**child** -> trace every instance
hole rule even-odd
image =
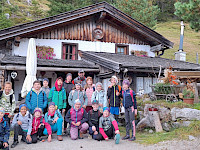
[[[35,108],[41,108],[44,112],[44,110],[47,106],[47,100],[46,93],[42,91],[41,85],[40,81],[37,80],[33,82],[33,87],[29,93],[27,94],[26,98],[26,102],[27,106],[30,111],[31,114],[33,114]]]
[[[46,121],[49,125],[50,124],[52,132],[55,133],[53,132],[57,132],[57,137],[58,141],[62,141],[63,140],[62,135],[62,128],[63,118],[60,112],[61,111],[56,110],[55,104],[54,102],[50,102],[49,104],[48,111],[45,115],[45,123]],[[49,132],[47,131],[49,130],[48,127],[49,126],[46,126],[43,133],[46,135],[48,135]]]
[[[6,122],[4,118],[3,118],[5,113],[5,109],[2,107],[0,107],[0,149],[10,150],[9,149],[9,145],[8,143],[10,132],[9,124]]]
[[[18,136],[21,135],[22,135],[22,139],[21,140],[22,142],[26,142],[27,144],[31,144],[31,142],[32,140],[30,135],[32,130],[32,116],[27,109],[27,105],[25,104],[21,104],[19,107],[20,112],[14,116],[14,118],[12,122],[12,125],[11,125],[14,130],[14,141],[12,145],[11,144],[11,148],[12,148],[16,147],[19,142],[18,141]]]
[[[8,123],[10,127],[10,118],[14,115],[14,111],[16,107],[16,105],[14,93],[12,89],[12,83],[7,81],[8,82],[5,82],[4,90],[2,91],[0,91],[0,107],[3,107],[5,110],[4,118]]]
[[[122,93],[123,97],[123,105],[125,109],[125,114],[126,130],[126,136],[121,139],[124,140],[129,139],[129,141],[133,141],[136,140],[135,135],[135,115],[137,115],[137,105],[134,91],[133,91],[129,88],[130,84],[131,83],[127,80],[124,80],[123,83],[123,89]],[[132,132],[132,136],[130,139],[130,135],[129,132],[131,126]]]
[[[87,132],[88,127],[89,127],[87,123],[86,124],[87,120],[88,122],[87,115],[86,111],[82,108],[81,107],[81,102],[78,98],[74,103],[74,107],[73,107],[68,111],[66,116],[65,119],[69,124],[70,122],[71,127],[70,131],[70,135],[72,140],[76,140],[79,136],[80,139],[83,139],[83,134],[86,130]]]
[[[116,76],[112,76],[110,80],[111,82],[111,86],[108,87],[107,95],[109,100],[110,112],[110,113],[114,115],[117,122],[118,122],[119,112],[120,103],[120,99],[122,96],[121,86],[117,85],[118,81],[117,77]]]
[[[35,108],[34,113],[34,117],[32,123],[32,131],[31,133],[32,143],[37,143],[38,138],[41,142],[42,140],[42,138],[41,137],[44,130],[44,128],[46,128],[48,133],[48,142],[51,142],[51,133],[52,135],[51,127],[46,121],[45,123],[45,119],[42,116],[42,109],[40,108]]]
[[[112,116],[113,115],[110,115],[109,109],[108,107],[104,107],[103,111],[103,115],[100,119],[99,122],[99,128],[100,134],[97,135],[97,140],[104,140],[108,141],[110,137],[111,140],[114,136],[115,134],[115,143],[118,144],[119,144],[120,138],[120,134],[117,122],[116,121]],[[114,131],[115,128],[115,133]]]
[[[49,104],[50,102],[54,102],[56,107],[56,109],[58,109],[63,113],[65,112],[66,106],[66,92],[63,86],[63,80],[60,76],[59,79],[58,77],[55,83],[55,87],[53,87],[50,91],[48,99]]]
[[[90,112],[88,111],[92,110],[92,102],[91,98],[92,100],[92,95],[95,90],[95,84],[94,86],[92,77],[87,77],[86,82],[86,84],[84,88],[85,89],[85,93],[88,99],[87,107],[86,108],[86,112]]]
[[[69,105],[72,106],[73,106],[74,103],[76,99],[79,99],[81,102],[82,107],[85,109],[87,105],[88,101],[87,95],[85,93],[81,87],[81,84],[79,83],[78,82],[75,86],[75,90],[72,90],[69,95],[68,100]]]
[[[93,139],[96,139],[97,134],[99,134],[99,119],[102,115],[102,113],[98,110],[99,108],[99,102],[97,100],[93,100],[92,103],[93,110],[91,110],[88,112],[88,116],[89,130],[89,134],[92,135]]]
[[[93,92],[92,97],[92,101],[97,100],[99,103],[99,109],[101,113],[103,112],[103,108],[106,107],[107,107],[107,98],[106,94],[103,89],[102,83],[98,82],[96,85],[96,90],[97,91]]]

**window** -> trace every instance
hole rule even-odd
[[[62,50],[62,59],[73,60],[77,60],[78,58],[78,44],[70,43],[63,43]]]
[[[116,51],[115,52],[120,54],[129,55],[129,45],[117,44],[116,45]]]

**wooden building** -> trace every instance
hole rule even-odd
[[[113,74],[119,74],[120,78],[123,79],[122,74],[123,70],[121,67],[123,63],[127,59],[137,56],[128,56],[119,62],[118,60],[107,58],[108,62],[103,61],[105,56],[100,56],[104,51],[104,55],[110,56],[111,53],[117,53],[117,56],[123,56],[130,55],[134,53],[141,53],[146,55],[149,61],[161,59],[155,57],[163,54],[165,50],[169,49],[173,47],[173,43],[165,38],[163,36],[137,21],[136,18],[132,18],[109,4],[105,2],[104,2],[67,12],[54,16],[4,29],[0,31],[0,69],[3,73],[0,73],[0,81],[11,80],[10,75],[11,71],[16,71],[19,77],[12,81],[17,99],[21,96],[19,95],[25,75],[25,59],[27,52],[28,42],[30,38],[35,38],[37,47],[49,47],[54,50],[55,55],[53,60],[46,60],[38,59],[38,68],[37,77],[46,77],[50,79],[53,86],[53,84],[57,76],[65,76],[65,73],[72,72],[75,78],[77,74],[77,70],[81,68],[85,70],[87,75],[94,77],[96,81],[100,80],[104,82],[104,86],[108,84],[108,79]],[[148,76],[149,69],[144,66],[136,71],[142,76]],[[131,58],[130,65],[133,65],[132,70],[128,69],[128,73],[132,73],[131,77],[134,76],[133,80],[136,80],[136,75],[134,72],[134,62]],[[159,68],[160,61],[155,67]],[[147,58],[137,57],[139,59],[145,59]],[[91,52],[100,52],[94,54]],[[78,50],[81,50],[80,54]],[[98,58],[95,61],[94,58]],[[100,62],[96,62],[98,59]],[[141,80],[138,77],[137,80]]]

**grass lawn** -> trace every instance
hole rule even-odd
[[[156,29],[155,31],[161,34],[166,38],[174,43],[174,47],[171,49],[166,50],[163,56],[162,57],[171,59],[175,59],[174,53],[178,51],[179,47],[180,37],[180,21],[167,21],[169,22],[160,23],[158,24]],[[186,53],[186,61],[196,63],[196,52],[198,52],[199,54],[199,62],[200,64],[200,32],[196,32],[194,31],[190,28],[188,23],[184,23],[185,25],[184,34],[183,49]]]
[[[136,130],[136,141],[133,141],[142,144],[148,145],[149,144],[155,144],[159,142],[173,140],[187,140],[189,135],[196,136],[200,136],[200,121],[193,121],[190,125],[189,127],[183,127],[176,129],[172,129],[172,131],[168,132],[163,131],[163,132],[158,133],[154,132],[155,133],[150,133],[148,132],[149,130],[141,132],[137,132]],[[125,128],[126,127],[119,127],[120,131],[122,137],[125,136],[126,131]]]

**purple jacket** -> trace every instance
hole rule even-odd
[[[72,121],[76,123],[78,122],[82,122],[80,123],[82,124],[88,121],[87,114],[85,110],[86,109],[81,108],[77,111],[72,107],[67,113],[65,117],[66,122],[70,123],[71,125],[72,127],[76,127],[75,126],[71,124]]]

